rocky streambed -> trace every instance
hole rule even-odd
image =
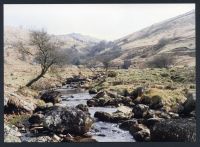
[[[96,94],[89,94],[88,91],[86,91],[82,89],[74,89],[69,86],[70,85],[66,85],[60,89],[55,90],[61,92],[62,96],[62,100],[61,105],[65,107],[65,106],[76,107],[82,108],[84,110],[83,106],[84,107],[85,107],[94,121],[90,131],[86,133],[92,138],[99,142],[112,142],[116,140],[119,142],[134,142],[133,136],[127,131],[123,130],[119,128],[119,124],[116,124],[108,122],[101,121],[94,117],[94,114],[99,111],[108,113],[110,114],[118,110],[114,107],[86,107],[87,105],[87,101],[91,99]]]
[[[49,91],[45,91],[41,94],[40,98],[46,102],[46,106],[42,106],[35,108],[30,118],[25,122],[23,122],[16,127],[4,125],[4,140],[7,142],[124,142],[147,141],[185,141],[192,142],[196,141],[196,126],[195,103],[195,98],[190,96],[179,108],[178,112],[171,112],[163,109],[163,102],[159,96],[147,97],[143,97],[143,99],[137,99],[143,95],[143,87],[138,88],[130,94],[126,96],[119,95],[115,93],[103,90],[99,91],[93,90],[88,91],[80,88],[80,83],[83,84],[84,79],[76,81],[72,80],[64,83],[62,87]]]

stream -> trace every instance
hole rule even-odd
[[[98,120],[94,118],[94,113],[97,111],[103,111],[109,113],[115,112],[117,110],[116,108],[108,107],[89,107],[89,112],[91,115],[95,120],[95,121],[90,132],[87,133],[92,136],[92,138],[97,140],[99,142],[135,142],[134,138],[133,137],[129,132],[130,131],[126,131],[119,128],[119,124],[110,123],[106,122],[98,121]],[[82,89],[77,89],[69,87],[71,86],[66,85],[56,90],[57,91],[61,92],[62,96],[62,100],[61,104],[64,106],[75,106],[79,104],[86,104],[88,99],[90,99],[95,95],[91,95],[86,91]]]

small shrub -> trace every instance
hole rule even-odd
[[[129,60],[124,60],[124,64],[122,66],[123,69],[128,69],[131,65],[131,61]]]
[[[109,71],[108,73],[108,77],[116,77],[117,75],[117,73],[113,71]]]
[[[170,75],[167,73],[161,73],[160,75],[163,77],[168,77]]]
[[[154,68],[168,68],[171,64],[172,66],[174,62],[174,58],[170,57],[172,56],[165,55],[161,55],[156,57],[155,58],[147,63],[149,67]]]

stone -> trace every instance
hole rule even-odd
[[[179,111],[179,114],[189,115],[191,112],[195,110],[196,102],[196,96],[194,94],[190,93],[188,93],[187,96],[187,100],[183,103],[182,107],[184,107],[180,110],[182,111]]]
[[[146,126],[151,127],[155,125],[155,124],[164,120],[163,118],[150,118],[146,120],[145,119],[144,123]]]
[[[124,113],[128,115],[132,113],[132,109],[129,107],[125,106],[121,106],[117,108],[117,111],[120,112]]]
[[[139,87],[137,88],[132,92],[130,93],[130,97],[133,99],[137,99],[135,98],[140,97],[144,94],[144,88],[143,87]]]
[[[6,124],[4,124],[4,142],[21,142],[21,141],[20,137],[23,135],[18,131],[17,127],[13,126],[9,126]]]
[[[89,110],[87,106],[88,105],[80,104],[75,107],[85,112],[89,112]]]
[[[46,102],[47,103],[52,102],[50,103],[54,103],[53,104],[61,102],[61,93],[57,91],[48,91],[44,93],[43,93],[40,98]]]
[[[150,141],[150,133],[149,129],[143,129],[145,130],[141,130],[133,134],[134,139],[139,142],[148,141]]]
[[[111,120],[111,114],[107,113],[108,112],[96,111],[94,115],[94,117],[98,118],[100,121],[110,122]]]
[[[89,89],[89,94],[97,94],[98,90],[97,92],[97,89],[93,88],[91,89]]]
[[[193,118],[187,119],[183,118],[185,119],[170,119],[162,121],[157,123],[150,129],[151,137],[151,141],[157,141],[161,142],[164,141],[173,142],[171,141],[180,142],[195,142],[196,140],[196,120]]]
[[[144,95],[141,97],[140,103],[142,104],[149,105],[151,102],[151,97]]]
[[[9,114],[18,113],[31,113],[35,110],[36,106],[36,104],[25,99],[20,97],[19,95],[12,93],[9,98],[7,102],[7,104],[8,105],[4,106],[4,112]]]
[[[136,123],[130,127],[129,130],[129,131],[132,135],[137,132],[145,129],[148,129],[145,125]]]
[[[163,98],[157,95],[153,96],[151,99],[150,108],[153,109],[159,109],[163,107],[164,105],[162,99]]]
[[[136,119],[132,119],[130,120],[124,121],[119,125],[119,129],[120,128],[124,130],[129,130],[131,126],[138,123]]]
[[[106,91],[106,93],[109,97],[114,98],[120,97],[121,96],[117,94],[117,92]]]
[[[114,123],[118,123],[122,121],[130,119],[132,116],[132,114],[131,113],[127,114],[119,111],[117,111],[111,114],[106,112],[98,111],[96,113],[95,111],[94,117],[98,118],[100,121],[110,122]]]
[[[156,116],[155,110],[149,109],[144,117],[146,119],[153,118],[157,117]]]
[[[134,106],[132,112],[134,113],[134,117],[137,118],[142,118],[147,114],[149,107],[147,105],[141,104],[137,104],[139,105]]]
[[[45,128],[49,129],[50,131],[55,132],[64,133],[62,134],[70,133],[78,135],[81,135],[89,131],[93,123],[93,119],[91,118],[89,114],[79,109],[72,107],[54,107],[50,110],[44,116],[43,123]]]
[[[43,120],[44,116],[43,114],[36,114],[38,113],[34,114],[29,118],[29,122],[33,124],[41,124]]]
[[[58,142],[61,141],[61,138],[55,134],[52,136],[52,139]]]
[[[119,111],[115,111],[117,112],[112,113],[111,118],[111,122],[116,123],[117,123],[121,122],[125,120],[129,120],[132,116],[132,113],[124,113]]]
[[[87,100],[87,105],[90,107],[96,106],[97,104],[95,100],[96,99],[91,99]]]
[[[106,96],[106,92],[102,90],[103,91],[99,91],[93,98],[97,98],[96,99]]]

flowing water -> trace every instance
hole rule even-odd
[[[135,142],[132,135],[127,131],[123,130],[119,128],[119,124],[105,122],[99,121],[96,118],[95,121],[90,132],[87,133],[91,135],[91,136],[99,142]],[[86,104],[87,100],[92,98],[93,96],[94,95],[90,95],[88,92],[81,89],[73,89],[67,85],[59,89],[56,90],[59,91],[60,91],[62,95],[62,101],[61,103],[65,106],[75,106],[79,104]],[[94,113],[97,111],[101,111],[111,113],[116,111],[116,108],[108,107],[89,107],[89,112],[94,119]]]

